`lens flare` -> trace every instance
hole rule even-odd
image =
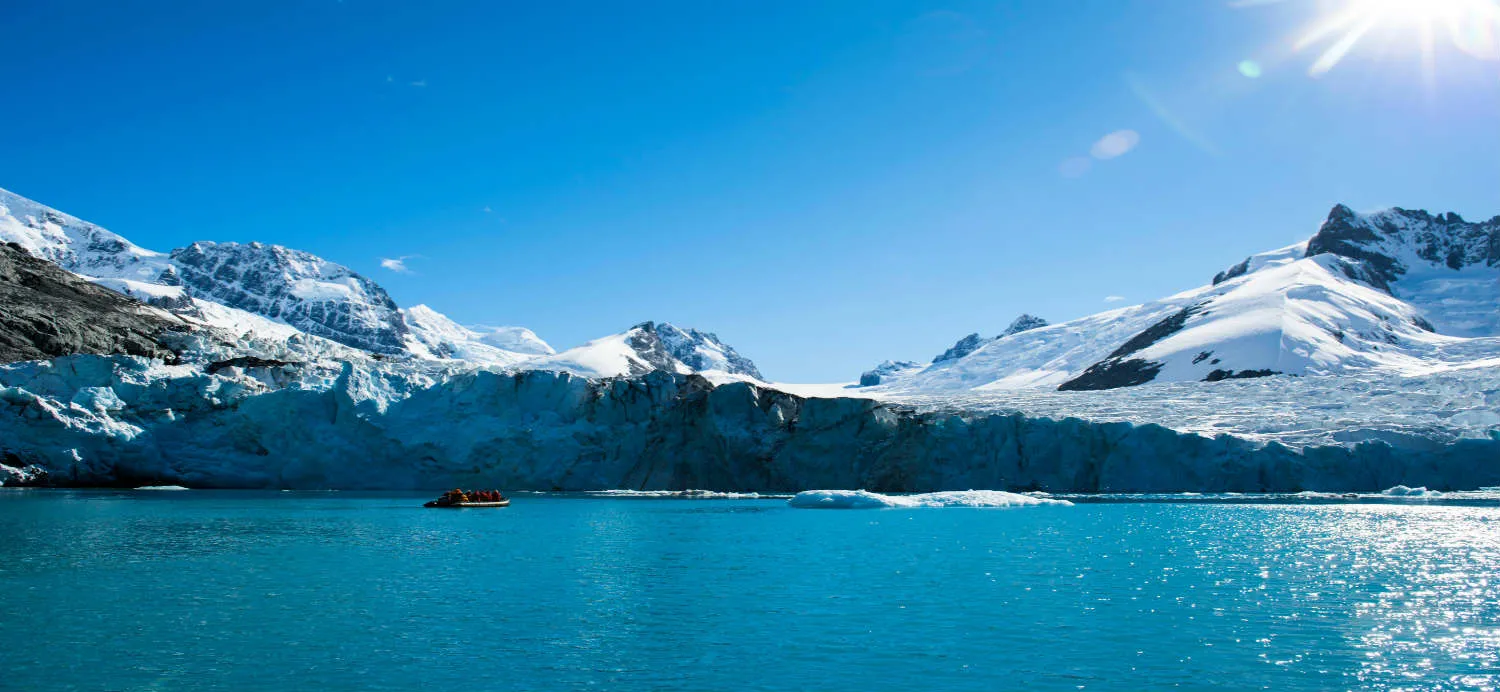
[[[1309,76],[1318,77],[1330,72],[1376,31],[1397,40],[1412,40],[1419,50],[1424,70],[1430,77],[1435,69],[1437,44],[1444,40],[1473,57],[1489,60],[1500,60],[1500,0],[1341,0],[1296,37],[1292,46],[1299,52],[1317,47],[1321,49],[1308,70]],[[1273,4],[1279,0],[1240,0],[1238,6]]]

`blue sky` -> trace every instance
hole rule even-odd
[[[1310,236],[1333,203],[1453,210],[1473,219],[1500,215],[1500,63],[1441,38],[1427,70],[1410,26],[1378,26],[1326,75],[1308,75],[1328,41],[1295,52],[1293,39],[1331,3],[1299,0],[1234,8],[1228,2],[1175,0],[535,3],[345,2],[223,3],[6,2],[0,8],[0,74],[8,98],[0,113],[0,186],[106,226],[149,248],[167,250],[195,240],[268,241],[308,250],[378,279],[402,305],[426,303],[464,323],[526,325],[561,348],[653,318],[715,331],[780,381],[846,381],[884,358],[927,360],[968,332],[996,333],[1021,311],[1060,320],[1193,287],[1244,256]],[[405,258],[406,274],[381,267],[382,258]]]

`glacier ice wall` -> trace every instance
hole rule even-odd
[[[1462,439],[1441,445],[1394,445],[1381,440],[1297,448],[1225,435],[1210,437],[1155,425],[1036,417],[1021,414],[930,411],[863,398],[805,398],[740,382],[715,387],[700,376],[655,372],[640,377],[599,380],[548,371],[459,373],[434,384],[412,383],[365,363],[347,363],[330,379],[300,379],[293,364],[225,368],[215,373],[128,356],[78,356],[0,368],[0,462],[15,480],[26,467],[46,470],[45,483],[91,485],[185,485],[190,487],[432,489],[464,485],[493,485],[515,490],[686,489],[787,492],[813,488],[865,488],[881,492],[985,489],[1095,492],[1377,490],[1401,484],[1446,489],[1500,485],[1500,437]]]

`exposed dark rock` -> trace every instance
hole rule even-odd
[[[627,340],[628,345],[651,367],[645,367],[632,362],[630,376],[642,375],[655,369],[674,373],[676,360],[663,343],[657,331],[655,323],[649,321],[634,326]]]
[[[1158,322],[1130,339],[1110,354],[1107,358],[1121,358],[1144,349],[1169,336],[1181,330],[1189,318],[1203,311],[1202,304],[1187,307],[1169,317]]]
[[[407,326],[393,300],[379,284],[347,268],[304,252],[275,245],[199,242],[171,252],[178,279],[191,295],[283,321],[307,333],[372,352],[392,354],[404,352]],[[304,298],[304,286],[341,285],[349,290],[346,296]]]
[[[1215,275],[1212,281],[1213,286],[1221,283],[1245,274],[1249,269],[1250,257],[1235,265]]]
[[[1230,379],[1243,379],[1264,377],[1281,374],[1280,372],[1267,369],[1256,369],[1235,371],[1231,370],[1215,369],[1206,376],[1203,381],[1208,382],[1215,382]]]
[[[1124,343],[1103,360],[1092,365],[1077,377],[1062,384],[1058,389],[1062,391],[1097,390],[1134,386],[1151,381],[1162,368],[1162,364],[1130,356],[1181,330],[1189,318],[1197,314],[1206,314],[1201,304],[1187,307],[1147,328]]]
[[[35,360],[75,354],[121,354],[143,356],[175,361],[177,355],[161,341],[164,333],[191,331],[185,323],[150,309],[134,299],[93,284],[45,260],[32,256],[18,244],[0,243],[0,362]]]
[[[716,334],[690,328],[684,329],[668,323],[655,324],[654,329],[664,348],[675,358],[692,369],[700,371],[720,369],[733,374],[745,375],[759,379],[764,379],[755,364],[720,339]],[[704,350],[721,352],[724,357],[724,363],[717,362],[705,354]]]
[[[973,333],[961,339],[948,349],[933,359],[933,364],[958,359],[968,355],[982,346],[986,341],[977,333]]]
[[[1334,207],[1316,235],[1309,241],[1306,257],[1328,253],[1352,260],[1341,268],[1347,276],[1389,292],[1390,284],[1409,271],[1396,256],[1400,247],[1410,247],[1422,260],[1455,270],[1474,265],[1500,266],[1500,217],[1479,223],[1467,222],[1453,212],[1434,216],[1423,210],[1394,209],[1381,214],[1362,216],[1342,204]]]
[[[1048,326],[1050,323],[1045,319],[1028,313],[1024,313],[1011,322],[1012,323],[996,338],[1001,338],[1023,332]]]
[[[1133,386],[1147,383],[1154,379],[1162,367],[1161,363],[1138,359],[1108,360],[1092,365],[1077,377],[1058,386],[1059,391],[1077,391],[1102,390]]]
[[[206,372],[211,375],[229,367],[247,368],[258,367],[270,367],[293,366],[302,365],[298,362],[269,359],[251,356],[245,356],[210,363],[205,367]]]
[[[1006,329],[992,339],[983,338],[979,333],[972,333],[962,338],[951,347],[933,359],[932,363],[940,363],[959,359],[967,356],[992,341],[1009,336],[1050,325],[1047,320],[1028,313],[1024,313],[1010,323]]]

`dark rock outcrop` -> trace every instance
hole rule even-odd
[[[175,360],[176,354],[160,340],[165,333],[190,331],[185,323],[146,307],[136,300],[93,284],[45,260],[32,256],[18,244],[0,243],[0,362],[44,359],[75,354],[123,354]]]
[[[308,253],[275,245],[199,242],[171,252],[177,279],[191,295],[282,321],[312,335],[376,353],[392,354],[403,352],[408,328],[396,304],[379,284],[351,270]]]
[[[655,325],[654,330],[664,347],[673,357],[696,371],[722,370],[729,373],[749,376],[758,379],[764,379],[754,362],[739,353],[732,347],[722,341],[716,334],[691,328],[683,328],[664,322]],[[641,325],[649,327],[652,323]]]
[[[1012,335],[1048,326],[1050,324],[1046,319],[1027,313],[1023,313],[1013,321],[997,338],[1001,338]]]
[[[1101,390],[1139,385],[1153,380],[1162,368],[1161,364],[1130,356],[1183,329],[1190,317],[1204,312],[1201,304],[1187,307],[1160,321],[1128,340],[1103,360],[1090,366],[1079,376],[1060,385],[1058,389],[1064,391]]]
[[[939,363],[958,359],[971,354],[987,342],[979,333],[973,333],[964,337],[942,353],[933,359],[932,363]]]
[[[1243,275],[1247,273],[1250,265],[1250,257],[1235,265],[1227,269],[1216,274],[1213,278],[1212,285],[1218,285],[1224,282]]]
[[[1409,270],[1399,257],[1401,248],[1411,248],[1419,258],[1432,264],[1456,270],[1475,265],[1500,267],[1500,215],[1486,222],[1467,222],[1455,213],[1433,215],[1423,210],[1394,209],[1376,214],[1361,215],[1341,203],[1333,208],[1317,234],[1308,242],[1306,257],[1327,253],[1343,257],[1351,261],[1345,272],[1350,277],[1389,292],[1391,283],[1397,280]]]
[[[1231,379],[1246,379],[1273,376],[1281,373],[1268,369],[1255,369],[1235,371],[1234,370],[1216,369],[1206,375],[1203,381],[1208,382],[1216,382]]]

